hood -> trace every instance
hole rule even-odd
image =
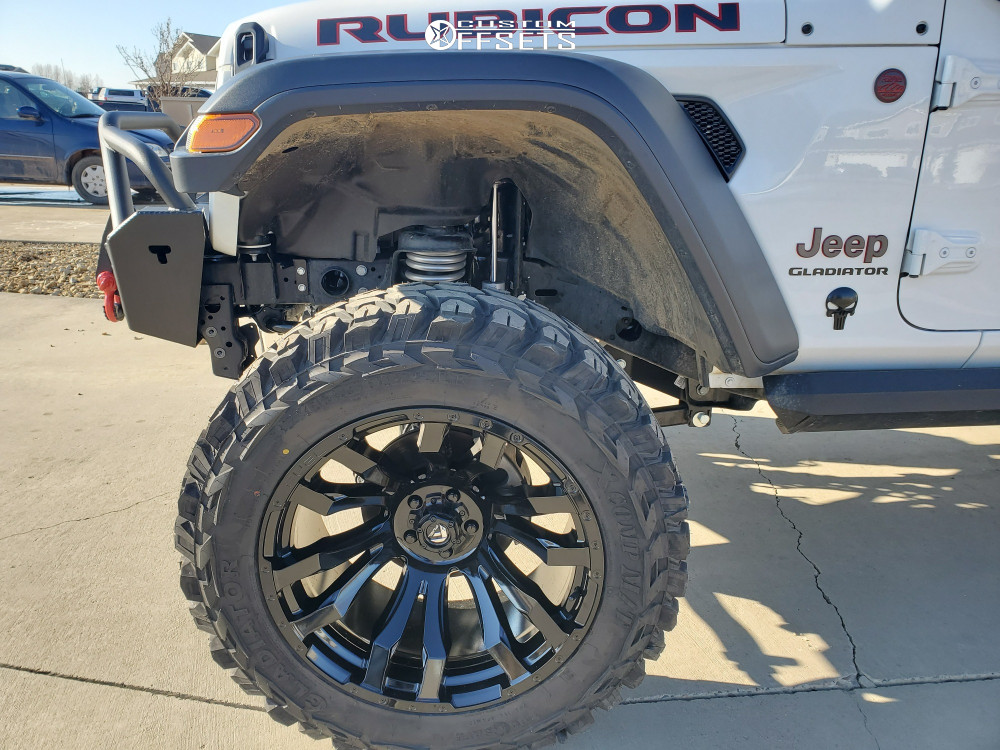
[[[173,149],[174,143],[168,135],[161,131],[155,130],[140,130],[132,132],[143,141],[159,145],[168,150]]]
[[[142,141],[159,145],[168,150],[173,149],[174,143],[164,132],[156,130],[138,130],[132,132]],[[95,131],[95,140],[97,137],[96,132],[99,126],[100,116],[89,117],[69,118],[68,121],[78,127],[91,128]]]
[[[523,49],[561,51],[583,48],[590,51],[656,47],[780,43],[785,39],[785,0],[750,0],[654,5],[562,6],[552,3],[523,10],[524,3],[475,2],[456,4],[451,0],[403,0],[386,4],[357,0],[315,0],[264,11],[230,24],[222,37],[218,60],[219,86],[234,74],[233,54],[239,29],[243,24],[258,23],[269,36],[268,59],[280,60],[318,54],[424,51]]]

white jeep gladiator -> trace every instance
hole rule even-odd
[[[184,132],[161,113],[107,113],[100,127],[113,217],[98,270],[107,315],[145,334],[192,346],[204,341],[215,373],[236,381],[197,442],[183,483],[176,532],[182,587],[218,661],[248,692],[265,695],[274,718],[349,748],[534,748],[578,731],[644,677],[643,659],[661,648],[686,582],[687,500],[660,427],[709,424],[713,407],[742,410],[766,400],[784,432],[1000,423],[1000,2],[991,0],[784,0],[532,7],[476,2],[450,7],[413,0],[384,4],[347,1],[290,5],[234,23],[222,37],[218,89]],[[167,206],[134,211],[125,158],[142,167]],[[152,126],[177,139],[168,170],[130,131]],[[675,406],[650,410],[636,382],[675,396]],[[260,331],[281,335],[265,350]]]

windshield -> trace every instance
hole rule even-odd
[[[104,110],[79,94],[52,80],[40,78],[18,80],[18,84],[59,114],[68,117],[99,116],[104,114]]]

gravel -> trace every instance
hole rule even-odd
[[[6,241],[0,239],[0,291],[27,294],[43,294],[57,296],[91,298],[104,298],[94,282],[99,250],[98,244]]]

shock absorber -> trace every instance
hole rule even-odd
[[[469,254],[473,249],[472,235],[464,228],[438,227],[421,227],[400,232],[399,249],[403,254],[403,275],[408,281],[433,282],[459,281],[465,278]]]

